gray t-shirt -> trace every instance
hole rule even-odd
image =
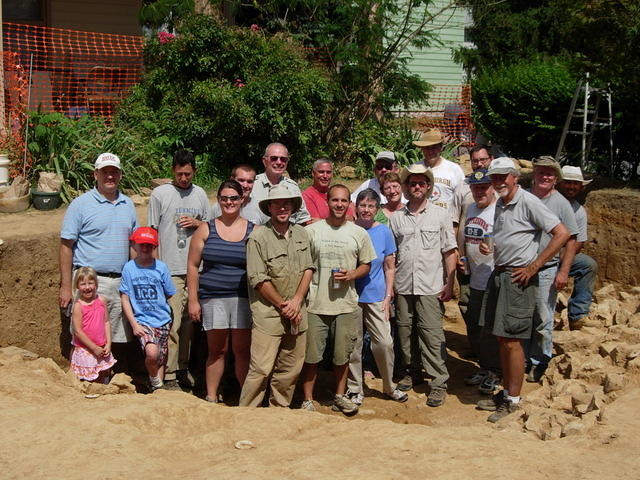
[[[570,204],[574,212],[579,232],[578,232],[576,240],[579,242],[586,242],[588,239],[588,234],[587,227],[588,223],[587,214],[585,208],[581,204],[574,200],[570,200]]]
[[[567,199],[561,194],[555,190],[548,196],[541,199],[542,203],[558,217],[568,230],[571,235],[578,235],[579,230],[573,209]],[[547,233],[542,233],[538,253],[542,252],[547,246],[551,240],[552,236]],[[555,256],[550,259],[545,265],[553,265],[558,263],[560,259],[559,251]]]
[[[254,198],[250,198],[249,202],[245,205],[241,207],[240,216],[244,218],[249,221],[255,225],[263,225],[263,220],[264,214],[259,210],[258,206],[258,202]],[[218,218],[221,214],[221,209],[219,203],[212,204],[212,214],[211,218]]]
[[[558,217],[547,208],[537,197],[518,186],[518,190],[513,198],[506,206],[501,197],[496,203],[496,207],[494,223],[494,262],[496,266],[514,266],[519,267],[528,265],[537,257],[541,231],[549,233],[560,223]]]
[[[185,275],[187,271],[187,258],[190,241],[195,229],[184,229],[185,238],[179,238],[176,217],[185,215],[204,221],[210,221],[211,213],[208,197],[202,188],[194,185],[186,189],[179,188],[172,184],[166,184],[156,187],[152,192],[148,207],[148,224],[157,229],[159,234],[159,247],[158,251],[159,259],[166,263],[170,270],[172,275]]]

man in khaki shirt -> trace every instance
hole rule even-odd
[[[291,192],[283,185],[276,185],[270,189],[267,198],[259,202],[259,209],[271,218],[263,228],[255,229],[249,237],[247,245],[247,271],[251,308],[253,319],[250,366],[240,397],[240,406],[261,406],[270,376],[271,391],[269,401],[272,406],[289,407],[293,395],[295,385],[304,361],[305,353],[307,322],[305,303],[314,268],[311,256],[309,239],[304,227],[290,223],[290,217],[302,206],[302,197]]]
[[[421,164],[415,164],[402,170],[401,179],[409,201],[404,209],[396,212],[390,217],[390,226],[398,246],[396,272],[394,286],[396,291],[398,336],[401,349],[401,361],[406,374],[397,387],[405,392],[421,379],[421,365],[431,378],[429,395],[427,401],[427,406],[438,407],[444,403],[449,375],[445,364],[446,350],[442,319],[444,311],[443,303],[451,299],[456,261],[456,244],[451,218],[447,210],[428,200],[434,185],[434,178],[431,169]],[[443,262],[446,268],[443,273]]]

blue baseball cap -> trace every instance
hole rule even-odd
[[[467,177],[467,182],[469,185],[478,184],[487,184],[492,183],[488,174],[488,170],[483,168],[473,172]]]

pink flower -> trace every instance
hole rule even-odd
[[[172,34],[164,31],[158,33],[157,38],[158,36],[159,43],[163,45],[172,41],[175,37],[176,36]]]
[[[254,32],[257,32],[261,30],[261,29],[257,24],[253,24],[250,26],[250,30]]]
[[[241,79],[236,79],[234,85],[236,87],[244,87],[245,85],[242,81]]]

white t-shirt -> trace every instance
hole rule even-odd
[[[458,164],[442,158],[440,164],[432,169],[434,177],[434,186],[433,191],[430,197],[430,201],[450,211],[452,219],[457,222],[460,216],[460,207],[455,200],[457,191],[462,188],[465,177],[462,169]]]
[[[495,212],[495,202],[483,209],[479,208],[475,202],[467,207],[467,215],[464,225],[464,231],[465,251],[471,272],[470,287],[477,290],[485,290],[489,278],[494,267],[493,254],[483,255],[479,250],[479,246],[482,242],[484,235],[493,233],[493,227]]]

